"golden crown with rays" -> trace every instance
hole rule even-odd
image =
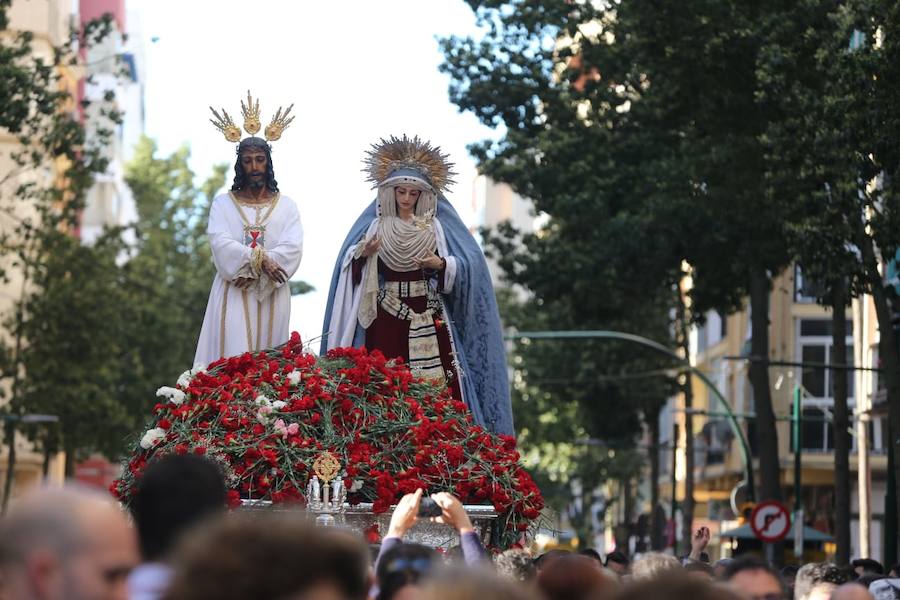
[[[454,182],[453,178],[456,174],[452,169],[454,165],[448,161],[448,155],[442,152],[440,147],[434,146],[416,136],[411,138],[405,135],[400,138],[393,136],[387,139],[382,139],[367,152],[364,161],[365,167],[363,171],[368,173],[368,179],[377,187],[395,175],[403,173],[406,169],[415,171],[422,175],[435,191],[445,190]]]
[[[244,130],[253,137],[261,129],[259,101],[253,99],[248,90],[247,97],[247,102],[241,101],[241,108],[244,119],[243,126]],[[284,132],[294,119],[290,114],[293,104],[284,110],[280,106],[271,121],[264,131],[265,139],[270,142],[279,140]],[[209,120],[219,131],[223,133],[226,140],[233,143],[241,141],[241,130],[233,121],[225,109],[221,109],[221,114],[210,106],[211,111],[215,118]]]

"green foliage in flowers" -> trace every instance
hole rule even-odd
[[[208,456],[222,467],[228,483],[230,500],[235,506],[244,498],[303,503],[314,460],[326,450],[336,454],[343,465],[349,503],[372,502],[374,513],[386,512],[402,495],[422,488],[429,492],[449,491],[467,503],[492,504],[501,513],[499,533],[492,543],[502,549],[518,543],[543,508],[542,495],[521,463],[514,438],[494,435],[472,424],[466,405],[451,398],[447,390],[414,378],[407,367],[361,349],[338,349],[321,358],[305,352],[296,332],[285,345],[268,351],[221,359],[204,370],[185,372],[174,387],[160,388],[156,415],[124,464],[123,477],[112,485],[113,493],[127,503],[147,463],[162,455],[192,453]]]

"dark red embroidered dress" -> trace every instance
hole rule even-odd
[[[377,308],[377,317],[366,330],[366,339],[365,344],[368,349],[378,349],[388,358],[401,357],[406,363],[410,362],[409,336],[410,332],[410,321],[391,313],[379,302]],[[393,285],[399,289],[404,304],[417,313],[425,312],[429,307],[428,294],[421,294],[422,289],[430,285],[436,280],[436,292],[443,292],[443,271],[421,270],[402,272],[392,270],[379,259],[378,270],[381,289]],[[445,323],[443,309],[435,310],[434,325],[440,356],[440,362],[454,398],[462,400],[449,331]],[[361,258],[353,260],[353,281],[356,286],[361,282],[363,267],[367,259]]]

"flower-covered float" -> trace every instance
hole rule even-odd
[[[110,489],[126,505],[145,466],[156,457],[171,453],[204,455],[217,462],[225,473],[231,505],[238,506],[250,499],[303,504],[315,459],[326,451],[333,453],[343,466],[342,476],[349,504],[372,503],[372,513],[385,513],[404,494],[423,488],[428,492],[449,491],[467,504],[492,505],[498,514],[490,544],[499,550],[517,544],[543,509],[543,498],[530,476],[521,465],[513,437],[492,434],[473,424],[466,405],[452,398],[447,390],[415,378],[405,365],[364,349],[340,348],[321,358],[305,351],[296,332],[285,345],[269,350],[218,360],[204,369],[185,372],[174,387],[160,388],[152,422],[134,446],[120,477]]]

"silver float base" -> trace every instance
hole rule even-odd
[[[352,530],[362,534],[377,522],[379,535],[383,537],[387,532],[394,507],[382,514],[373,514],[371,503],[362,503],[355,505],[344,504],[344,513],[332,513],[328,515],[294,508],[289,505],[272,505],[271,501],[263,500],[251,500],[243,499],[242,510],[272,510],[298,513],[322,526],[334,526]],[[420,519],[407,534],[403,540],[412,543],[418,543],[434,548],[441,548],[447,550],[459,544],[459,537],[456,531],[447,525],[432,522],[428,519]],[[499,515],[492,505],[465,505],[466,511],[485,545],[489,544],[492,526]]]

